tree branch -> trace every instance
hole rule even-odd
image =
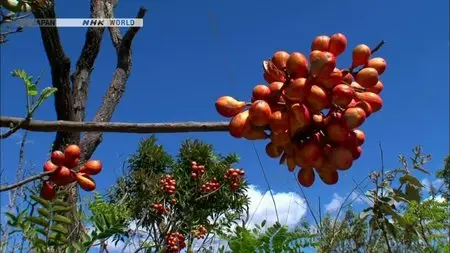
[[[104,97],[101,105],[94,117],[94,122],[109,122],[111,119],[116,107],[120,100],[125,90],[127,81],[131,71],[132,51],[131,47],[132,41],[139,30],[139,27],[131,27],[126,33],[122,41],[121,41],[117,55],[117,66],[113,76],[113,78],[107,91]],[[103,134],[102,132],[92,132],[83,136],[80,144],[83,148],[82,160],[88,160],[102,140]],[[147,10],[145,8],[141,7],[136,18],[143,18]]]
[[[85,43],[80,56],[77,62],[75,71],[71,76],[73,88],[74,116],[76,121],[85,121],[86,103],[88,95],[88,91],[90,82],[90,76],[97,57],[99,53],[101,44],[105,28],[103,27],[92,27],[87,30]],[[91,18],[105,18],[105,11],[106,7],[103,0],[92,0],[90,10]]]
[[[112,43],[117,53],[119,50],[119,48],[122,38],[119,27],[115,27],[111,26],[113,27],[109,27],[109,31]],[[112,0],[105,3],[106,8],[106,12],[107,18],[114,18],[114,9],[117,5],[117,0]]]
[[[216,122],[196,122],[192,121],[188,122],[147,123],[135,123],[113,122],[87,122],[65,121],[26,120],[25,118],[10,117],[0,116],[0,127],[5,127],[16,128],[23,129],[35,132],[53,132],[57,131],[72,132],[99,132],[132,133],[171,133],[194,132],[224,132],[228,131],[229,123],[228,121]]]
[[[59,90],[55,93],[55,108],[58,120],[75,120],[73,106],[73,100],[70,83],[70,74],[71,62],[68,56],[66,55],[62,46],[57,27],[40,27],[41,36],[45,51],[50,65],[53,86]],[[55,19],[56,17],[54,1],[48,0],[39,0],[34,2],[33,3],[33,13],[35,18],[48,19]],[[79,133],[57,132],[53,147],[54,150],[59,149],[68,143],[77,143],[80,137]]]
[[[0,192],[7,191],[21,186],[27,183],[40,179],[53,173],[55,171],[48,171],[46,172],[42,172],[42,173],[31,176],[25,179],[10,185],[2,186],[0,186]]]

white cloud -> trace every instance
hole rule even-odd
[[[266,219],[266,225],[263,229],[273,225],[277,220],[277,213],[281,224],[286,225],[290,228],[294,228],[306,214],[307,208],[305,200],[298,194],[294,192],[276,192],[272,191],[273,197],[275,201],[277,209],[276,213],[273,201],[269,191],[263,191],[254,185],[250,185],[247,194],[250,199],[249,208],[249,218],[246,226],[250,229],[254,228],[256,224],[260,224]],[[227,242],[216,237],[211,243],[211,246],[216,250],[223,245],[227,248]],[[194,248],[196,249],[201,246],[203,240],[194,240]]]
[[[436,179],[438,180],[434,180],[432,183],[433,187],[436,189],[440,188],[444,183],[444,180],[442,179]]]
[[[328,212],[332,213],[338,211],[342,204],[343,204],[344,200],[345,199],[337,194],[337,193],[333,193],[333,195],[332,199],[329,203],[325,205],[325,211]]]
[[[347,206],[354,204],[362,204],[364,203],[368,205],[371,205],[371,201],[363,194],[358,193],[354,191],[350,193],[350,196],[346,195],[347,196],[343,197],[336,193],[333,193],[333,195],[331,201],[327,204],[325,204],[325,211],[331,213],[337,212],[341,207],[342,205]]]
[[[259,224],[264,220],[266,220],[268,226],[275,223],[277,221],[277,217],[272,198],[269,191],[263,192],[254,185],[250,185],[247,193],[250,199],[249,212],[250,216],[248,226],[251,227],[255,224]],[[294,192],[281,192],[277,193],[272,191],[276,205],[279,219],[281,224],[293,227],[297,224],[306,213],[306,202],[301,196]]]
[[[429,179],[425,178],[420,181],[423,186],[423,190],[425,191],[429,191],[431,183],[430,183]]]
[[[446,202],[446,200],[442,195],[439,195],[435,196],[434,200],[437,202],[442,203]],[[424,201],[432,199],[432,196],[430,196],[425,199],[424,200]]]
[[[267,223],[266,227],[267,227],[273,224],[277,221],[276,214],[272,199],[269,191],[263,191],[254,185],[250,185],[247,193],[250,199],[249,210],[249,221],[247,224],[248,228],[253,228],[255,224],[260,224],[265,219]],[[274,197],[277,208],[279,218],[282,225],[286,225],[291,228],[295,227],[301,219],[306,213],[306,202],[300,195],[294,192],[273,192]],[[111,239],[108,242],[108,249],[111,253],[116,252],[121,252],[124,245],[124,242],[119,242],[115,247]],[[226,245],[226,242],[217,238],[212,243],[213,248],[217,249],[222,245]],[[196,240],[195,244],[198,248],[201,244],[202,240]],[[124,252],[133,252],[133,245]],[[130,227],[133,229],[137,226],[134,222]]]
[[[433,188],[437,190],[437,189],[441,187],[444,182],[442,179],[437,179],[431,182],[430,181],[429,179],[425,178],[421,180],[421,184],[424,186],[422,190],[425,192],[429,192],[432,185],[433,187]]]

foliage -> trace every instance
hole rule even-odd
[[[169,155],[157,142],[156,137],[152,136],[142,141],[136,153],[132,155],[128,162],[128,173],[119,179],[116,185],[112,190],[111,202],[124,201],[131,212],[133,218],[137,223],[137,228],[141,227],[149,233],[147,237],[151,239],[158,251],[166,241],[165,235],[169,232],[179,232],[186,236],[188,243],[188,249],[192,247],[195,237],[192,233],[198,225],[204,226],[209,232],[219,231],[224,227],[229,226],[247,209],[248,199],[245,193],[247,185],[244,180],[238,189],[232,191],[223,177],[234,163],[238,163],[238,158],[235,154],[223,155],[217,154],[213,149],[212,145],[206,144],[198,140],[192,140],[188,139],[183,142],[176,156]],[[158,187],[163,176],[170,175],[176,182],[176,192],[172,195],[168,195],[163,188]],[[221,185],[217,190],[207,193],[201,191],[201,186],[216,178]],[[196,179],[192,178],[192,161],[205,166],[205,172]],[[163,215],[148,207],[158,204],[168,207],[168,213]],[[211,239],[208,234],[205,239]]]
[[[67,239],[69,232],[69,225],[73,222],[63,215],[70,210],[72,206],[61,200],[61,196],[55,200],[49,201],[43,199],[36,194],[31,195],[32,202],[30,208],[26,208],[15,215],[12,213],[6,213],[8,220],[8,225],[16,229],[10,234],[21,233],[26,241],[28,241],[30,250],[37,253],[63,252],[70,253],[84,253],[94,246],[98,245],[111,238],[117,243],[120,240],[124,241],[128,234],[129,215],[124,206],[120,204],[111,204],[107,202],[98,194],[95,197],[89,204],[89,208],[92,214],[88,220],[93,226],[92,230],[82,232],[82,242],[69,242]]]
[[[27,208],[21,211],[16,215],[9,213],[5,213],[8,217],[8,224],[16,230],[10,233],[21,231],[26,240],[30,242],[30,248],[37,253],[42,252],[57,252],[57,248],[68,244],[67,238],[68,232],[68,225],[70,225],[72,221],[62,215],[65,212],[69,211],[71,207],[64,202],[59,200],[51,201],[44,200],[35,194],[30,196],[34,202],[31,207],[31,211]],[[34,212],[36,208],[37,213]]]
[[[39,92],[37,87],[40,77],[33,81],[33,76],[29,76],[24,70],[13,70],[11,74],[14,77],[18,78],[22,80],[25,86],[26,90],[27,114],[27,118],[31,118],[33,114],[42,103],[56,92],[57,92],[57,88],[51,87],[46,87]],[[35,99],[37,95],[37,100]],[[30,101],[35,101],[33,103]]]
[[[441,193],[444,198],[448,201],[450,200],[450,155],[447,155],[444,162],[444,168],[437,171],[437,178],[441,179],[445,182],[444,183],[442,186],[444,188],[440,189],[437,189],[437,194]]]
[[[310,228],[308,222],[303,222],[302,225],[290,232],[289,229],[286,225],[282,225],[278,222],[269,227],[265,228],[266,221],[263,221],[259,226],[257,223],[253,229],[246,228],[242,226],[238,226],[233,230],[229,230],[227,232],[219,232],[220,238],[227,240],[230,251],[223,246],[219,250],[219,252],[299,252],[303,252],[300,250],[313,245],[313,241],[314,235],[310,232]]]
[[[260,228],[264,226],[258,226],[254,229],[237,227],[232,236],[224,233],[220,234],[222,238],[228,241],[229,246],[233,252],[297,252],[293,249],[286,248],[292,245],[291,241],[300,240],[304,244],[296,245],[296,250],[306,247],[313,247],[319,252],[449,252],[449,243],[448,239],[450,223],[450,214],[447,201],[439,201],[434,194],[425,199],[420,192],[423,186],[413,172],[418,171],[429,174],[424,165],[431,159],[431,155],[423,155],[420,146],[413,149],[413,156],[408,160],[402,155],[398,156],[402,167],[396,169],[371,173],[370,177],[374,187],[365,194],[366,202],[370,205],[363,212],[359,213],[353,210],[352,205],[348,205],[342,218],[339,218],[339,213],[334,217],[328,213],[315,224],[315,228],[303,224],[293,232],[282,230],[284,240],[267,240],[275,235],[274,231],[280,228],[279,223],[267,228],[265,233],[261,233]],[[340,209],[344,209],[344,202]],[[437,172],[438,177],[442,171]],[[448,156],[445,163],[448,164]],[[222,252],[226,252],[223,248]]]

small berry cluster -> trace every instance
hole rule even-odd
[[[205,166],[203,165],[198,165],[196,161],[192,161],[192,165],[191,169],[192,173],[191,174],[191,178],[194,180],[199,176],[203,175],[205,171]]]
[[[200,189],[200,192],[205,193],[211,192],[216,190],[220,187],[220,183],[218,182],[217,178],[214,177],[212,180],[202,185]]]
[[[160,181],[162,186],[161,189],[166,191],[167,193],[167,194],[171,195],[175,193],[176,189],[176,180],[171,177],[173,176],[169,175],[165,175],[165,177]]]
[[[224,179],[228,180],[231,184],[231,190],[234,191],[239,187],[241,180],[245,173],[243,170],[239,169],[230,168],[224,176]]]
[[[192,235],[196,237],[196,239],[204,239],[206,235],[208,232],[208,231],[204,226],[200,225],[201,226],[198,226],[196,230],[192,231]]]
[[[179,252],[184,248],[186,247],[185,241],[185,237],[180,233],[179,232],[176,232],[172,233],[168,233],[167,245],[169,250],[169,252]]]
[[[159,203],[155,203],[157,204],[153,204],[152,207],[155,211],[155,212],[159,214],[166,213],[166,214],[168,213],[168,209],[161,204]]]

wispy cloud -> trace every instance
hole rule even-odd
[[[441,179],[437,179],[431,182],[430,181],[428,178],[423,178],[421,181],[421,183],[423,186],[422,192],[423,191],[427,193],[430,192],[431,188],[431,185],[434,189],[438,189],[443,185],[444,181]]]
[[[341,207],[342,205],[346,206],[349,205],[358,204],[362,204],[364,203],[368,205],[371,205],[371,201],[363,194],[358,193],[354,191],[350,193],[350,196],[346,195],[345,196],[341,196],[334,192],[332,198],[329,203],[325,204],[325,211],[331,213],[337,212]]]

